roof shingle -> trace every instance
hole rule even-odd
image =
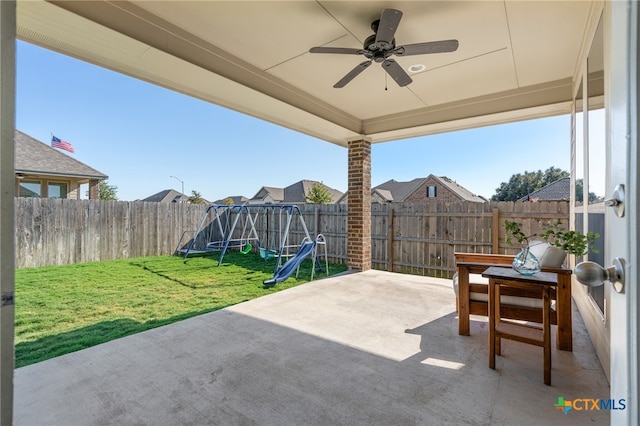
[[[78,178],[98,179],[103,180],[108,179],[108,176],[69,156],[18,130],[15,130],[15,173],[22,173],[59,176],[66,176]]]
[[[518,201],[562,201],[569,200],[570,196],[570,177],[565,177],[557,180],[519,199]]]

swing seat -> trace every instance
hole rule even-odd
[[[244,249],[243,249],[239,252],[243,254],[248,254],[251,250],[252,249],[252,245],[249,243],[247,243]]]
[[[269,250],[262,247],[260,247],[259,250],[260,257],[265,260],[265,261],[273,258],[276,256],[277,252],[273,250]]]

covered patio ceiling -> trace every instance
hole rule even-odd
[[[373,143],[491,124],[569,113],[573,81],[579,70],[579,59],[596,24],[594,2],[588,1],[164,1],[39,1],[17,1],[17,34],[20,39],[274,123],[345,147],[350,140],[366,138]],[[386,7],[404,12],[395,36],[398,45],[457,38],[460,48],[451,53],[394,57],[414,82],[400,88],[376,62],[340,90],[332,86],[365,58],[360,55],[310,54],[309,49],[315,46],[362,48],[365,39],[373,33],[370,26]],[[423,72],[408,72],[411,65],[425,65]]]

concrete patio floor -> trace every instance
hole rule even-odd
[[[609,399],[609,387],[578,313],[574,310],[574,352],[552,351],[552,387],[543,385],[541,348],[510,341],[503,342],[503,356],[497,358],[496,371],[488,368],[487,325],[479,316],[472,324],[470,337],[458,336],[454,294],[449,280],[372,271],[323,279],[248,302],[19,369],[15,373],[15,425],[335,425],[387,425],[502,424],[515,425],[610,424],[608,411],[570,411],[566,414],[554,408],[559,396],[569,400],[581,398]]]

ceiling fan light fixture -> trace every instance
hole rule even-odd
[[[426,68],[426,66],[422,64],[415,64],[408,67],[408,71],[412,73],[418,73],[424,71]]]

